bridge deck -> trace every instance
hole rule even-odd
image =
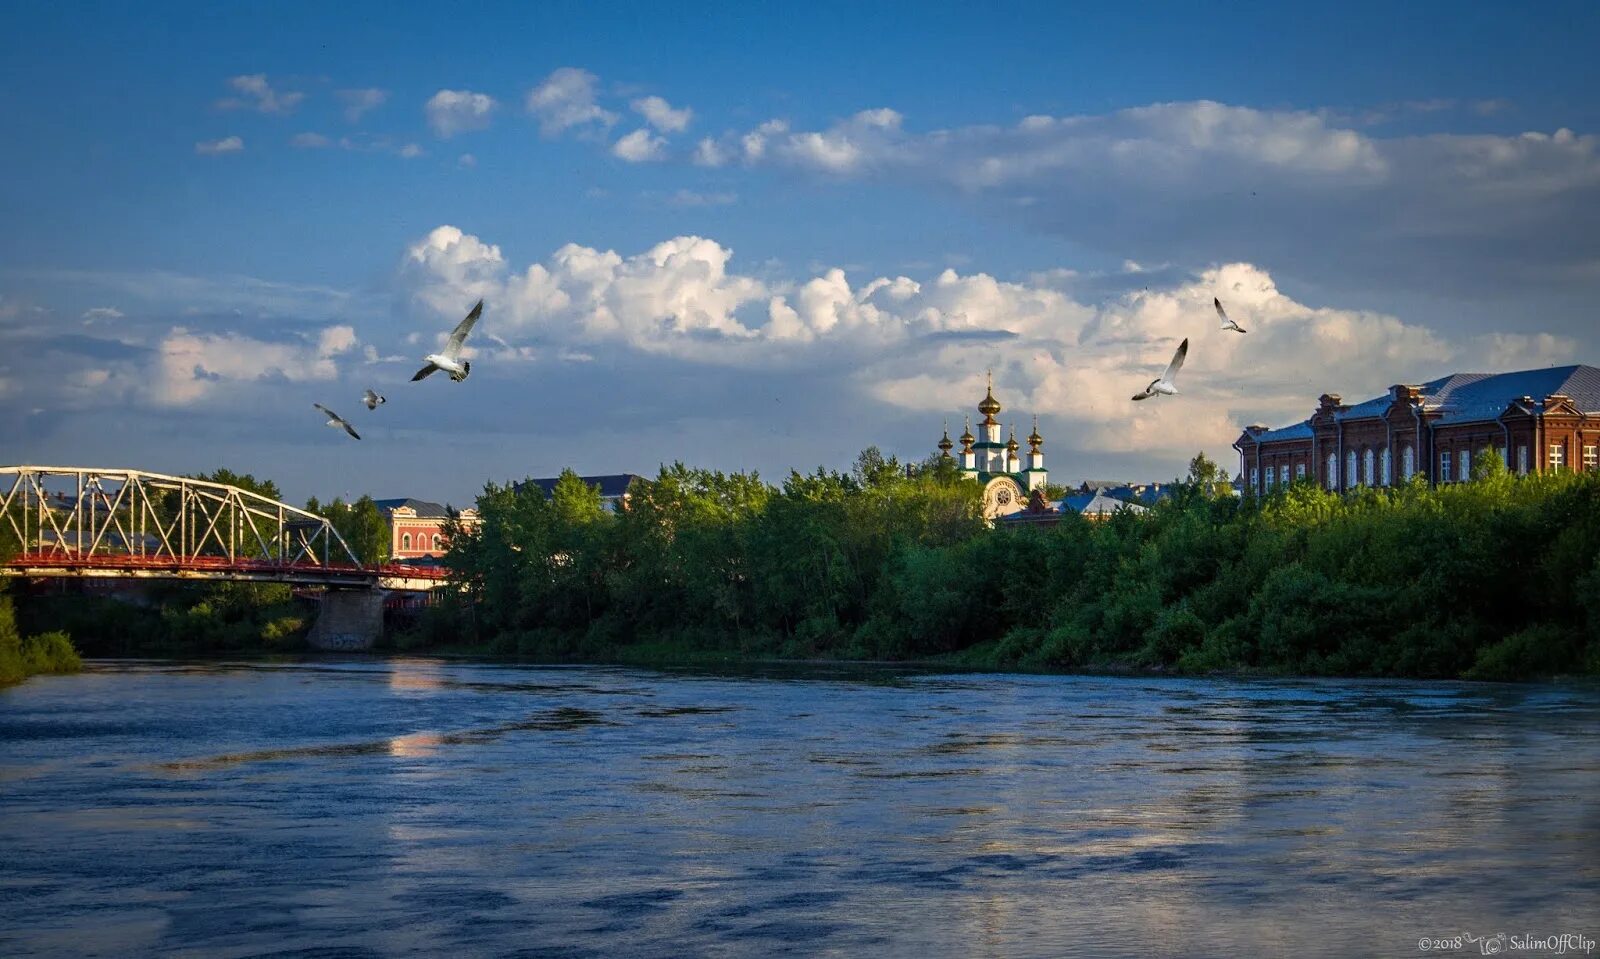
[[[302,585],[420,591],[443,585],[449,577],[443,568],[392,564],[370,567],[337,564],[289,563],[215,556],[157,557],[100,553],[81,555],[63,551],[19,553],[0,565],[0,576],[23,578],[101,578],[276,582]]]

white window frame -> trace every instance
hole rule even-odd
[[[1438,474],[1440,483],[1448,483],[1453,481],[1452,468],[1453,464],[1451,451],[1445,450],[1439,452],[1439,469]]]
[[[1307,467],[1306,462],[1302,461],[1296,464],[1296,470],[1295,474],[1296,480],[1302,480],[1306,477],[1307,471]]]
[[[1590,444],[1582,446],[1582,460],[1584,471],[1593,471],[1600,467],[1600,447]]]
[[[1415,451],[1414,447],[1408,444],[1402,448],[1402,475],[1403,479],[1408,480],[1412,479],[1416,472]]]
[[[412,537],[410,533],[403,533],[401,539],[401,549],[408,551],[412,549]]]
[[[1518,475],[1527,475],[1529,468],[1529,447],[1525,444],[1519,444],[1517,448],[1517,471]]]
[[[1386,446],[1382,451],[1380,458],[1380,479],[1382,487],[1388,487],[1392,485],[1392,452],[1390,448]]]
[[[1565,442],[1549,443],[1549,458],[1550,472],[1557,473],[1561,471],[1565,465]]]
[[[1327,467],[1326,488],[1331,491],[1339,489],[1339,466],[1337,453],[1330,451],[1327,456]]]
[[[1358,469],[1358,465],[1357,452],[1353,449],[1347,451],[1345,464],[1346,484],[1346,488],[1352,488],[1360,484],[1360,479]]]
[[[1369,447],[1363,451],[1362,458],[1363,480],[1363,485],[1370,486],[1375,485],[1376,480],[1375,467],[1375,457],[1374,450]]]
[[[1288,464],[1282,464],[1279,468],[1279,482],[1280,486],[1287,487],[1290,483],[1290,468]]]
[[[1463,449],[1461,453],[1458,465],[1458,478],[1460,482],[1468,482],[1471,477],[1471,471],[1472,457],[1470,449]]]

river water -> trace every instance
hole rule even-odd
[[[38,678],[0,693],[0,956],[915,956],[1415,956],[1424,937],[1600,935],[1600,690],[1596,686],[1148,679],[811,671],[713,675],[602,668],[539,668],[408,659],[339,659],[280,663],[98,662],[78,676]]]

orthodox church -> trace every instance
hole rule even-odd
[[[1034,419],[1033,432],[1026,438],[1029,445],[1025,466],[1018,454],[1020,448],[1013,423],[1007,442],[1001,442],[1002,425],[996,417],[1003,407],[993,394],[991,374],[986,395],[976,409],[984,416],[980,424],[980,437],[972,436],[969,418],[965,420],[965,429],[961,436],[960,467],[963,474],[977,481],[983,488],[983,511],[985,518],[991,520],[1018,512],[1028,507],[1030,495],[1037,491],[1042,501],[1047,480],[1042,451],[1043,439],[1038,432],[1037,415]],[[938,445],[943,457],[950,458],[953,445],[946,429]]]

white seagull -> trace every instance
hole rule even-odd
[[[353,439],[360,440],[360,436],[350,424],[339,415],[318,403],[312,405],[327,416],[327,425],[336,428],[343,428]]]
[[[369,388],[364,391],[363,397],[363,401],[369,411],[375,410],[377,406],[386,403],[386,398]]]
[[[1161,377],[1153,381],[1142,391],[1131,398],[1135,401],[1140,401],[1158,394],[1165,395],[1177,395],[1178,391],[1175,384],[1175,379],[1185,360],[1188,344],[1186,337],[1178,347],[1168,367]]]
[[[470,362],[460,359],[460,353],[465,339],[480,316],[483,308],[483,302],[481,298],[470,313],[455,327],[442,351],[424,357],[428,365],[417,372],[411,380],[415,382],[425,378],[437,370],[443,370],[449,373],[452,380],[458,382],[466,379],[470,372]]]
[[[1241,327],[1227,315],[1219,299],[1214,297],[1214,307],[1221,320],[1221,328],[1225,331],[1231,331],[1241,333],[1245,333],[1248,331]]]

